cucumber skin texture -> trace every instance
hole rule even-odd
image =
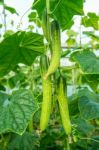
[[[45,81],[44,76],[47,71],[48,67],[48,59],[46,55],[42,55],[40,59],[41,77],[42,75],[42,83],[43,97],[41,112],[40,121],[40,127],[41,131],[44,131],[46,128],[48,124],[50,118],[51,108],[52,94],[52,92],[51,79],[49,78],[48,77]]]
[[[45,38],[48,40],[47,27],[47,10],[45,8],[42,15],[42,27]]]
[[[71,134],[72,130],[71,123],[69,115],[68,102],[67,96],[65,96],[64,92],[64,88],[63,84],[64,84],[62,79],[60,79],[58,93],[59,91],[58,95],[58,99],[60,111],[61,118],[63,126],[64,129],[67,135]]]
[[[51,40],[52,52],[52,56],[51,60],[50,65],[46,74],[45,77],[46,78],[50,75],[55,72],[58,67],[60,62],[61,52],[61,48],[60,33],[60,27],[57,21],[55,19],[51,24]]]
[[[50,116],[51,110],[51,106],[52,92],[51,82],[50,79],[45,79],[47,80],[43,79],[42,81],[43,91],[43,98],[42,107],[40,121],[40,127],[41,131],[44,131],[46,128],[48,124]]]
[[[48,59],[46,55],[42,55],[40,59],[40,67],[42,79],[43,77],[47,71],[49,62],[48,63]]]

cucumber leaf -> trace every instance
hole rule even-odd
[[[99,75],[97,74],[84,74],[82,77],[82,83],[85,83],[83,84],[87,83],[91,88],[94,92],[98,92],[99,90]]]
[[[69,98],[69,107],[70,115],[76,116],[74,115],[80,115],[78,114],[82,112],[80,112],[79,104],[80,98],[85,96],[86,97],[92,101],[96,103],[99,103],[99,95],[94,93],[95,92],[91,92],[88,88],[83,88],[85,89],[81,89],[77,92],[71,96]],[[86,104],[85,102],[85,106],[86,108]]]
[[[32,92],[28,90],[20,89],[22,90],[18,90],[12,93],[12,95],[7,97],[6,95],[2,96],[3,100],[2,101],[2,105],[0,105],[0,134],[11,131],[12,132],[16,133],[20,135],[22,135],[26,129],[27,126],[29,122],[34,114],[38,109],[38,105],[33,96]]]
[[[77,118],[73,118],[72,121],[73,125],[74,124],[78,126],[76,128],[79,134],[79,135],[84,136],[88,136],[91,132],[95,130],[95,127],[92,125],[87,121],[82,119],[83,118],[78,117]]]
[[[87,98],[89,97],[83,96],[81,97],[80,98],[78,102],[78,105],[80,112],[82,118],[86,120],[90,120],[95,119],[99,117],[99,100],[98,102],[96,101],[92,101],[94,100]]]
[[[97,57],[96,56],[94,53],[88,50],[85,50],[81,51],[77,51],[73,53],[72,52],[71,59],[77,63],[85,75],[86,74],[99,74],[99,58]]]
[[[27,65],[31,65],[37,56],[42,55],[40,54],[44,53],[44,49],[43,36],[39,34],[30,32],[26,32],[22,31],[24,32],[18,32],[4,39],[0,44],[0,76],[4,76],[5,75],[9,72],[15,68],[18,63],[22,63]]]
[[[33,132],[33,134],[31,133],[25,132],[22,136],[15,134],[12,135],[10,142],[8,146],[10,150],[15,150],[13,149],[22,150],[31,150],[29,149],[33,150],[31,149],[35,150],[36,145],[37,146],[38,141],[37,134],[36,136]]]

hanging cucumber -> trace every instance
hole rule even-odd
[[[42,16],[42,27],[45,38],[48,40],[47,27],[47,9],[44,9]]]
[[[71,124],[69,115],[68,102],[67,96],[64,95],[66,95],[65,92],[66,92],[65,89],[64,83],[65,83],[63,78],[61,76],[59,80],[58,95],[58,99],[60,111],[61,118],[63,126],[64,129],[67,135],[70,135],[71,133]]]
[[[61,46],[60,31],[60,27],[58,21],[54,20],[53,22],[52,20],[51,27],[51,42],[52,52],[52,56],[51,60],[50,65],[47,72],[45,76],[45,79],[51,74],[55,72],[58,67],[60,62],[61,52]]]
[[[42,56],[41,59],[40,63],[41,65],[42,82],[43,94],[42,108],[41,109],[40,126],[41,131],[44,131],[46,128],[48,124],[50,116],[51,108],[52,91],[51,80],[50,78],[47,78],[45,81],[44,76],[44,75],[46,72],[48,65],[47,61],[47,57],[46,56]]]

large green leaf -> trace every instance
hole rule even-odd
[[[71,96],[69,98],[69,106],[70,114],[76,116],[74,115],[79,115],[79,109],[78,104],[80,97],[86,96],[89,100],[90,99],[95,102],[99,102],[99,96],[93,92],[92,93],[89,89],[88,91],[88,88],[83,88],[85,89],[81,89],[77,92]]]
[[[99,74],[84,74],[82,77],[82,81],[83,83],[87,83],[92,89],[94,92],[98,92],[99,90]]]
[[[12,136],[9,144],[8,147],[10,150],[16,150],[14,149],[21,150],[35,150],[36,148],[35,147],[37,146],[38,142],[37,134],[36,136],[33,132],[33,134],[26,132],[21,136],[16,134],[15,136],[15,134],[13,135]]]
[[[98,102],[96,101],[92,101],[94,100],[90,99],[86,96],[82,96],[82,98],[81,96],[78,102],[78,106],[79,106],[80,113],[82,117],[83,118],[87,120],[89,120],[94,119],[99,117],[99,100]]]
[[[82,25],[84,25],[86,27],[92,27],[96,30],[99,30],[99,16],[98,16],[94,13],[89,12],[87,15],[88,16],[83,17],[82,20]]]
[[[77,126],[77,130],[79,134],[80,135],[84,136],[88,136],[88,134],[89,134],[95,130],[95,127],[88,122],[89,121],[83,120],[83,119],[79,117],[76,117],[72,119],[72,123],[76,125]]]
[[[3,37],[6,38],[14,34],[14,31],[10,30],[8,30],[4,33]]]
[[[3,96],[3,100],[2,105],[0,105],[0,134],[3,133],[10,131],[11,131],[18,134],[22,135],[24,132],[27,126],[33,115],[38,109],[38,105],[33,96],[32,92],[28,90],[21,89],[21,90],[16,91],[10,96],[7,98],[5,95],[5,100]]]
[[[24,32],[24,31],[22,32],[18,32],[14,34],[3,40],[0,44],[0,76],[2,76],[6,74],[10,71],[14,69],[14,68],[18,63],[22,63],[27,65],[31,65],[37,56],[42,54],[44,51],[44,49],[43,36],[36,33],[28,32]]]
[[[73,25],[72,19],[74,15],[82,15],[83,13],[83,0],[70,0],[72,1],[68,0],[51,0],[50,3],[51,1],[50,6],[51,4],[50,10],[51,8],[51,12],[53,12],[53,17],[56,19],[57,18],[63,30],[64,30],[71,27],[72,23]],[[33,9],[36,9],[38,13],[40,18],[42,18],[42,14],[44,10],[45,6],[46,8],[45,2],[46,4],[46,0],[39,0],[41,1],[35,0],[33,4]]]
[[[84,51],[79,51],[75,52],[71,55],[72,61],[73,59],[76,63],[77,61],[77,63],[80,67],[84,73],[89,74],[99,74],[99,60],[94,53],[88,50],[82,50]]]
[[[78,114],[79,114],[78,103],[78,99],[77,94],[73,94],[73,95],[69,97],[69,112],[71,116],[73,115],[74,116]]]

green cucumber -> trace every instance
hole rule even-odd
[[[42,15],[42,27],[45,38],[48,40],[47,25],[47,10],[45,8]]]
[[[44,75],[46,71],[48,65],[47,62],[47,57],[45,56],[44,55],[41,59],[40,63],[41,65],[42,78],[42,82],[43,94],[43,98],[41,111],[40,122],[40,127],[41,131],[44,131],[46,128],[48,124],[50,117],[51,110],[52,96],[52,92],[51,79],[49,78],[48,77],[45,81],[44,76]]]
[[[46,55],[42,55],[40,58],[40,67],[41,73],[42,79],[43,77],[46,73],[49,65],[48,59]]]
[[[67,135],[70,135],[72,131],[71,123],[69,113],[68,103],[68,99],[65,93],[67,91],[63,90],[65,89],[64,86],[64,79],[61,77],[60,76],[58,91],[58,98],[60,113],[63,126],[64,129]]]
[[[52,52],[52,56],[51,60],[50,65],[47,72],[45,76],[45,79],[50,75],[55,72],[58,67],[60,62],[61,52],[61,46],[60,31],[60,27],[58,21],[54,20],[53,22],[52,20],[51,27],[51,42]]]

